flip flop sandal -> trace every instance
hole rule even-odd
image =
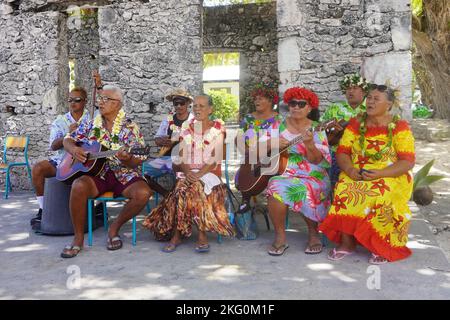
[[[353,254],[353,251],[337,250],[335,249],[337,248],[333,248],[329,253],[328,255],[328,259],[334,261],[342,260],[345,257],[349,255]],[[337,256],[340,255],[339,257]]]
[[[210,245],[208,244],[200,244],[195,247],[195,252],[200,253],[205,253],[210,251]]]
[[[279,256],[283,255],[285,251],[286,251],[288,247],[289,249],[289,245],[288,244],[284,244],[277,247],[273,245],[272,244],[271,249],[268,250],[268,254],[272,256]]]
[[[69,245],[64,247],[63,251],[60,256],[63,258],[72,258],[78,255],[78,253],[83,249],[79,246],[73,246]],[[64,251],[74,251],[74,252],[70,254]]]
[[[123,244],[123,243],[120,237],[118,236],[116,236],[112,238],[108,238],[107,243],[107,249],[111,251],[117,250],[122,248]],[[116,245],[113,244],[116,243]]]
[[[166,245],[161,249],[162,252],[167,253],[171,253],[175,252],[179,244],[176,244],[170,243]]]
[[[319,254],[321,253],[323,249],[323,245],[319,243],[312,245],[308,245],[305,250],[304,253],[307,254]],[[312,250],[315,248],[319,248],[321,250]]]
[[[374,254],[372,253],[371,257],[369,259],[369,263],[375,265],[380,265],[385,264],[389,261],[388,260],[379,255]]]

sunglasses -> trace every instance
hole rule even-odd
[[[187,101],[185,100],[173,100],[173,106],[177,107],[178,106],[183,106],[187,104]]]
[[[292,100],[288,102],[288,106],[292,108],[296,107],[296,106],[300,108],[301,109],[303,109],[308,103],[308,102],[304,100],[300,100],[298,101],[296,100]]]
[[[83,99],[78,97],[76,98],[69,98],[68,101],[67,99],[68,103],[79,103],[85,100]]]
[[[375,90],[375,89],[381,92],[383,92],[389,89],[386,85],[383,85],[371,84],[370,87],[371,90]]]
[[[98,95],[97,97],[97,101],[100,102],[100,101],[105,103],[109,101],[121,101],[118,99],[116,99],[104,96]]]

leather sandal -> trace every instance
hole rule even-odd
[[[82,249],[83,248],[79,246],[67,245],[63,250],[60,256],[63,258],[72,258],[78,255],[78,254]],[[73,253],[68,253],[71,252]]]

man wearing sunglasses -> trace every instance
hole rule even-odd
[[[59,164],[65,153],[63,146],[63,140],[66,134],[75,131],[80,124],[89,122],[90,118],[89,113],[85,108],[87,100],[87,95],[86,90],[80,87],[75,87],[69,94],[68,102],[69,108],[69,112],[58,116],[51,126],[49,144],[49,150],[57,152],[47,160],[41,161],[35,164],[32,169],[32,180],[39,206],[39,210],[36,216],[30,222],[33,230],[38,231],[40,228],[44,198],[44,190],[45,178],[55,177],[56,173],[56,168]]]
[[[190,112],[189,107],[193,101],[193,97],[184,89],[180,88],[176,88],[166,96],[166,99],[172,103],[173,111],[169,114],[167,118],[162,121],[155,136],[155,142],[157,146],[161,147],[160,156],[159,158],[148,162],[146,165],[146,175],[150,177],[150,179],[166,174],[173,174],[171,156],[171,152],[174,146],[178,143],[180,130],[183,123],[187,120],[193,119],[193,115]],[[158,185],[156,182],[152,181],[152,189],[163,195],[167,194],[167,190]]]
[[[87,198],[95,198],[106,192],[113,192],[113,197],[124,196],[129,200],[115,220],[109,226],[107,240],[107,250],[119,250],[123,244],[118,232],[124,224],[135,216],[145,207],[151,194],[150,188],[142,177],[141,165],[146,157],[129,154],[125,148],[141,148],[145,146],[144,139],[137,124],[127,117],[126,112],[122,109],[123,103],[123,94],[120,88],[113,86],[107,85],[98,93],[99,107],[99,114],[89,123],[80,127],[74,132],[66,136],[64,140],[64,147],[77,161],[84,163],[88,156],[87,152],[76,143],[79,142],[89,143],[95,141],[108,149],[117,151],[115,156],[107,158],[102,170],[95,176],[84,175],[74,180],[72,184],[69,203],[74,231],[74,238],[71,245],[66,246],[60,256],[64,258],[73,258],[82,250],[84,243],[84,230],[87,214]]]

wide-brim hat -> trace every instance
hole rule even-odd
[[[188,92],[188,91],[182,88],[174,88],[167,96],[166,94],[166,99],[169,101],[173,101],[174,98],[179,97],[187,99],[191,101],[195,100],[194,99]]]

